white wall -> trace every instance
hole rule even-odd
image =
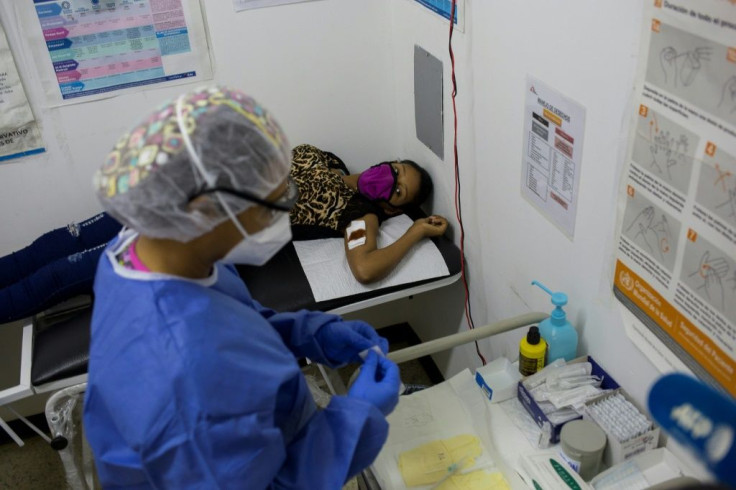
[[[642,3],[637,0],[604,3],[579,0],[500,2],[466,0],[466,32],[453,34],[458,92],[460,172],[472,309],[475,325],[479,326],[527,311],[551,311],[548,295],[529,284],[534,278],[569,295],[568,316],[581,333],[579,352],[593,355],[641,403],[658,372],[626,336],[610,291],[617,190],[626,133],[642,17]],[[444,22],[408,1],[393,1],[391,14],[395,35],[393,47],[396,71],[395,90],[404,153],[429,163],[437,185],[434,212],[454,216],[451,141],[450,65],[447,50],[448,29]],[[575,236],[572,242],[521,197],[520,188],[526,74],[533,75],[586,107],[586,124]],[[404,95],[412,92],[413,75],[411,61],[415,42],[444,60],[446,147],[444,163],[438,160],[415,139],[412,100]],[[487,358],[505,355],[513,359],[517,354],[521,331],[481,343]],[[439,359],[448,374],[480,363],[471,346]],[[425,337],[447,332],[449,326],[433,324],[430,314],[415,318]],[[460,317],[455,330],[467,328]]]
[[[619,176],[622,168],[633,101],[633,88],[642,24],[642,1],[593,2],[582,0],[495,2],[484,0],[466,0],[465,33],[455,31],[453,39],[458,87],[459,136],[458,141],[470,302],[476,327],[530,311],[552,311],[548,295],[530,284],[533,278],[569,295],[568,317],[580,334],[578,353],[592,355],[631,395],[642,409],[650,386],[661,374],[626,335],[611,289]],[[452,110],[447,23],[409,0],[392,0],[391,5],[395,83],[394,94],[403,155],[427,165],[436,185],[433,212],[455,217],[452,142]],[[575,234],[571,241],[523,198],[520,191],[526,74],[534,76],[581,104],[587,110]],[[416,43],[444,61],[445,157],[442,162],[415,138],[412,55]],[[431,292],[415,297],[409,311],[410,322],[421,338],[428,339],[467,329],[462,310],[463,287],[458,285],[448,290]],[[481,364],[472,344],[433,357],[447,376]],[[525,328],[480,342],[481,351],[488,360],[504,355],[513,361],[518,355],[518,344]],[[667,446],[704,477],[703,469],[671,440]],[[455,242],[459,244],[459,231],[453,218]]]
[[[230,1],[206,1],[206,10],[215,65],[215,82],[239,87],[255,97],[275,115],[293,144],[309,142],[333,151],[344,158],[347,164],[361,167],[396,154],[398,141],[392,130],[393,110],[391,97],[390,40],[387,1],[367,2],[359,0],[323,0],[313,2],[235,13]],[[17,2],[1,2],[0,13],[35,113],[41,125],[47,154],[0,164],[0,255],[20,248],[45,231],[89,216],[100,210],[91,190],[91,177],[119,136],[139,121],[161,102],[184,90],[187,86],[145,90],[100,101],[50,109],[44,108],[42,91],[33,65],[25,54],[22,36],[16,27],[11,6]],[[30,9],[33,2],[23,2]]]
[[[549,311],[549,297],[529,284],[533,278],[569,295],[568,316],[582,334],[579,352],[593,355],[642,405],[657,371],[626,336],[610,292],[617,184],[621,168],[642,16],[641,1],[594,2],[579,0],[497,2],[466,0],[466,33],[455,32],[454,45],[457,61],[460,169],[472,311],[477,326],[531,310]],[[450,81],[446,23],[410,0],[327,0],[233,15],[230,1],[206,2],[216,66],[216,81],[244,87],[274,112],[294,143],[309,142],[331,149],[357,169],[386,157],[399,156],[423,163],[434,177],[436,188],[432,209],[454,221]],[[104,101],[49,110],[39,107],[40,93],[27,66],[22,69],[49,148],[48,154],[0,166],[0,224],[0,254],[16,249],[47,229],[89,215],[98,208],[89,190],[89,177],[119,134],[163,98],[178,92],[180,88],[145,91]],[[524,84],[527,73],[542,80],[586,107],[586,126],[575,238],[569,240],[525,201],[520,194]],[[445,62],[445,159],[441,161],[415,138],[413,95],[413,47],[415,42]],[[462,311],[462,288],[458,284],[446,290],[423,294],[389,309],[410,321],[422,337],[429,338],[465,329]],[[471,345],[436,357],[447,375],[480,364]],[[515,358],[521,331],[480,343],[488,359],[501,355]],[[18,33],[11,32],[11,43],[19,45]],[[452,231],[456,243],[460,240],[456,223]]]
[[[327,0],[235,13],[231,1],[208,1],[206,11],[215,63],[215,82],[239,87],[255,97],[275,115],[293,144],[308,142],[336,152],[350,167],[361,168],[397,155],[398,139],[393,130],[394,114],[392,97],[391,44],[387,1]],[[19,249],[44,232],[90,216],[101,210],[92,192],[91,178],[119,136],[142,119],[161,102],[186,89],[187,85],[161,89],[149,89],[100,101],[50,109],[44,107],[41,87],[33,64],[25,52],[23,34],[16,28],[11,1],[0,3],[0,19],[7,32],[29,98],[42,130],[47,152],[41,155],[0,164],[0,256]],[[18,373],[12,367],[18,364],[18,329],[22,321],[0,329],[0,389],[16,383]],[[22,415],[35,414],[43,410],[46,396],[13,405]],[[28,8],[33,8],[32,2],[24,2]],[[8,413],[1,414],[7,421]]]
[[[460,231],[455,218],[454,196],[452,87],[448,47],[449,25],[446,21],[410,0],[392,0],[391,5],[391,20],[394,37],[392,46],[395,79],[394,97],[397,110],[397,123],[401,138],[401,155],[421,163],[432,175],[435,186],[431,212],[448,217],[451,224],[450,234],[459,245]],[[465,249],[470,283],[471,307],[475,324],[481,326],[493,321],[486,308],[487,298],[484,281],[486,262],[481,256],[482,251],[479,232],[489,215],[479,194],[487,191],[480,185],[475,154],[475,112],[474,77],[484,66],[476,67],[472,65],[473,42],[470,36],[472,31],[470,1],[467,8],[465,34],[456,30],[453,36],[453,46],[456,63],[458,94],[456,100],[458,112],[458,146],[465,234]],[[413,93],[413,60],[415,43],[443,61],[444,94],[445,158],[440,159],[416,138]],[[467,328],[463,315],[464,292],[461,284],[456,284],[451,291],[444,290],[427,293],[416,297],[416,306],[409,311],[409,321],[422,339],[426,340],[450,334]],[[435,360],[446,375],[454,374],[464,368],[481,364],[472,344],[435,356]]]

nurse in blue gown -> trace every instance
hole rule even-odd
[[[84,410],[84,424],[102,485],[106,488],[239,489],[286,488],[335,489],[374,461],[388,434],[386,418],[398,402],[399,378],[396,364],[370,350],[357,379],[346,396],[334,396],[324,410],[316,407],[297,361],[303,356],[332,367],[361,360],[359,353],[377,345],[385,354],[388,343],[365,323],[318,312],[277,313],[254,301],[232,263],[262,264],[291,239],[288,212],[299,195],[289,178],[291,148],[275,119],[253,99],[234,89],[215,87],[192,91],[164,105],[120,139],[94,178],[96,192],[105,210],[126,227],[102,254],[97,270],[88,384]],[[273,277],[273,287],[290,287],[280,277]]]

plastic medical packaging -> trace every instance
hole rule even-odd
[[[556,370],[566,365],[566,361],[562,358],[561,358],[547,364],[544,369],[524,379],[523,383],[527,389],[531,390],[545,382],[548,376]]]
[[[603,453],[607,440],[605,432],[593,422],[586,420],[574,420],[564,425],[560,434],[560,440],[561,456],[584,480],[588,481],[598,473]]]
[[[521,403],[534,420],[537,425],[543,432],[542,438],[547,439],[540,441],[539,447],[544,447],[549,444],[553,444],[559,442],[559,437],[560,431],[563,425],[557,420],[552,421],[546,413],[542,410],[538,401],[536,401],[527,386],[528,381],[534,377],[530,377],[518,383],[517,390],[517,397]],[[570,366],[582,363],[590,363],[591,367],[590,374],[602,379],[600,388],[603,390],[614,390],[620,387],[618,383],[600,366],[595,361],[591,356],[577,358],[564,366]],[[533,380],[533,384],[537,384],[537,389],[542,384],[538,381],[541,377]],[[547,375],[554,370],[560,368],[560,365],[552,367]],[[575,418],[582,418],[581,414]],[[546,375],[543,382],[546,382]],[[542,371],[547,371],[547,367]]]

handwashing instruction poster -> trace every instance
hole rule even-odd
[[[3,26],[0,23],[0,162],[40,153],[44,151],[43,145],[38,127],[26,96]]]
[[[614,280],[614,294],[640,322],[640,332],[628,330],[632,338],[639,339],[653,334],[694,373],[707,382],[736,396],[736,4],[729,0],[647,0],[635,98],[619,202],[617,255]]]
[[[112,93],[157,84],[199,80],[211,78],[212,72],[208,46],[199,1],[193,0],[33,0],[33,9],[23,8],[23,23],[31,38],[31,44],[44,87],[51,105],[69,101],[85,101],[96,96],[108,96]]]
[[[526,96],[521,191],[522,195],[570,238],[574,237],[574,233],[578,196],[578,186],[581,167],[585,118],[585,109],[574,101],[560,94],[540,81],[528,75],[526,85]]]

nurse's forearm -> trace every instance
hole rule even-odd
[[[367,284],[381,279],[390,273],[409,251],[411,247],[423,239],[422,234],[413,232],[411,228],[395,242],[386,247],[356,254],[348,260],[352,272],[358,281],[364,284]]]
[[[343,321],[339,316],[316,311],[301,310],[297,312],[286,312],[276,313],[267,319],[280,335],[286,346],[297,358],[307,357],[313,361],[332,367],[337,367],[327,357],[320,344],[315,337],[316,332],[321,328],[329,323]]]

